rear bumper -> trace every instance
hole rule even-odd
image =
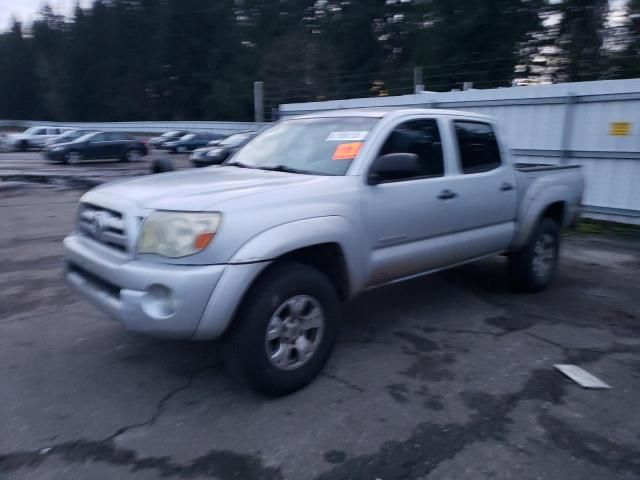
[[[257,274],[264,268],[264,264],[237,265],[214,265],[194,266],[152,263],[126,259],[119,255],[95,250],[92,240],[79,235],[71,235],[64,240],[65,276],[67,282],[93,304],[110,316],[116,318],[129,330],[155,336],[179,339],[213,339],[224,333],[247,289]]]

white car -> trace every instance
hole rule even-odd
[[[39,127],[31,127],[21,133],[8,135],[7,141],[11,149],[22,151],[26,151],[32,148],[43,148],[46,141],[55,137],[65,132],[67,130],[57,127]]]

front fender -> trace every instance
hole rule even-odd
[[[547,187],[542,189],[530,199],[525,197],[519,211],[519,226],[512,244],[512,250],[517,250],[525,244],[539,220],[543,212],[551,205],[558,202],[563,202],[566,208],[569,204],[570,192],[567,186],[561,185]],[[567,217],[569,212],[565,212],[562,228],[565,226]]]
[[[359,290],[364,283],[364,253],[359,236],[358,229],[344,217],[338,216],[323,216],[286,223],[262,232],[245,243],[233,254],[229,263],[234,264],[269,261],[295,250],[320,244],[329,243],[338,243],[343,253],[347,268],[351,293]]]
[[[363,249],[358,244],[358,231],[346,218],[338,216],[327,216],[296,221],[283,224],[257,234],[238,249],[232,256],[209,301],[195,334],[191,339],[198,340],[207,340],[219,337],[227,330],[250,287],[259,276],[276,258],[298,249],[325,243],[337,243],[342,250],[347,267],[351,293],[357,292],[363,286]]]

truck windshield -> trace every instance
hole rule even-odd
[[[379,119],[367,117],[334,117],[284,120],[263,132],[238,151],[226,165],[269,170],[275,170],[323,175],[344,175],[362,147],[368,134]]]

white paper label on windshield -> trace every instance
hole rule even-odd
[[[342,142],[347,141],[351,142],[354,141],[363,141],[367,135],[369,131],[336,131],[330,133],[326,139],[326,141],[338,141]]]

